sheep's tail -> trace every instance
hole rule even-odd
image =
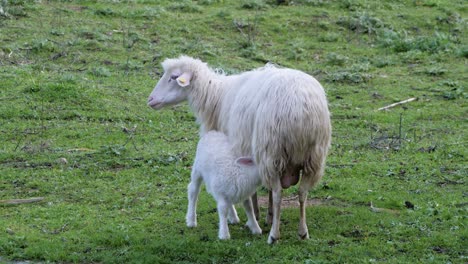
[[[302,186],[308,186],[305,188],[309,189],[316,185],[320,181],[323,176],[325,167],[325,162],[328,151],[328,146],[315,146],[315,148],[308,154],[310,154],[304,162],[301,183]]]
[[[284,172],[287,165],[287,161],[280,159],[275,160],[270,157],[265,155],[265,156],[255,158],[258,160],[258,164],[260,164],[259,168],[259,172],[262,177],[262,184],[269,189],[276,189],[280,187],[280,181],[277,180],[282,176],[282,172]]]
[[[274,159],[265,152],[264,152],[256,157],[258,164],[260,164],[259,169],[260,175],[262,175],[262,184],[266,187],[270,189],[278,188],[282,181],[277,181],[287,173],[292,173],[296,175],[286,175],[289,177],[298,177],[299,169],[302,169],[301,185],[305,184],[310,188],[316,185],[321,179],[324,173],[325,163],[328,150],[328,146],[315,146],[308,154],[308,155],[304,160],[302,164],[295,164],[288,157],[281,156]]]
[[[262,184],[270,189],[279,187],[282,177],[299,177],[299,171],[302,170],[303,179],[301,181],[305,181],[310,188],[317,184],[324,174],[325,162],[330,144],[331,126],[324,122],[322,128],[314,134],[300,133],[293,137],[275,137],[274,135],[262,136],[255,138],[253,147],[255,160],[259,167],[260,175],[262,175]],[[281,140],[274,140],[278,138]]]

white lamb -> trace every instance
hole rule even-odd
[[[197,226],[196,211],[198,196],[202,182],[205,182],[206,190],[216,199],[219,218],[219,239],[230,239],[229,229],[227,223],[228,217],[231,224],[240,222],[233,204],[243,202],[248,220],[246,224],[250,229],[253,234],[261,234],[262,231],[257,222],[253,211],[251,197],[261,183],[261,179],[257,168],[251,158],[243,157],[236,158],[232,151],[232,147],[227,138],[222,132],[210,131],[203,136],[198,144],[195,161],[193,165],[190,184],[188,186],[188,209],[186,217],[187,226],[192,227]]]
[[[299,235],[303,240],[309,238],[306,222],[305,202],[309,191],[322,177],[326,158],[331,139],[331,122],[325,93],[319,82],[311,76],[301,71],[269,66],[235,75],[227,76],[218,74],[201,61],[185,56],[174,59],[166,59],[162,64],[165,72],[148,98],[148,106],[157,109],[187,100],[201,126],[200,132],[201,136],[209,130],[216,130],[224,132],[233,144],[233,151],[236,156],[252,156],[259,169],[263,184],[271,190],[270,197],[272,209],[266,217],[272,217],[272,225],[267,243],[274,243],[279,237],[281,195],[282,189],[297,184],[300,178],[299,196],[300,208]]]

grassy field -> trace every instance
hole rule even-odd
[[[344,0],[305,0],[289,1],[259,0],[154,0],[48,1],[0,0],[0,262],[116,263],[468,263],[467,112],[468,43],[466,0],[400,0],[396,1]],[[310,193],[311,203],[307,210],[311,240],[301,241],[296,237],[299,213],[293,201],[297,188],[285,189],[284,196],[290,201],[282,212],[281,241],[272,247],[266,243],[269,227],[263,222],[266,206],[261,207],[263,236],[253,236],[241,225],[231,226],[231,241],[217,241],[217,217],[215,202],[204,190],[200,195],[198,228],[189,230],[185,225],[186,191],[198,136],[195,120],[186,103],[157,113],[146,106],[147,97],[161,75],[160,61],[181,54],[197,57],[230,74],[256,68],[270,61],[283,66],[299,69],[316,77],[327,90],[333,125],[333,141],[323,181]],[[418,100],[382,111],[376,109],[410,98]],[[13,200],[35,198],[44,198],[34,203],[12,204]],[[239,207],[241,222],[247,219]]]

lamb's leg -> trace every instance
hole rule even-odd
[[[191,176],[191,181],[188,186],[188,208],[186,216],[186,223],[188,227],[196,227],[197,225],[197,221],[196,210],[198,197],[200,190],[202,179],[201,174],[198,172],[193,170]]]
[[[237,212],[234,205],[231,205],[231,207],[229,207],[228,213],[228,217],[229,223],[234,224],[236,224],[240,222],[240,219],[238,217]]]
[[[230,236],[229,229],[227,221],[227,217],[229,209],[232,204],[228,204],[223,200],[219,200],[221,201],[217,201],[217,208],[219,216],[219,233],[218,237],[222,240],[226,239],[230,239]]]
[[[259,226],[254,214],[254,212],[251,198],[250,197],[243,202],[243,203],[247,217],[248,221],[247,220],[246,226],[251,230],[252,234],[261,234],[262,232],[261,228]]]
[[[252,195],[251,199],[253,207],[253,212],[254,210],[256,220],[258,221],[260,218],[260,214],[259,210],[258,201],[257,192],[256,192]]]
[[[280,229],[279,231],[280,223],[281,202],[282,194],[282,189],[278,178],[278,182],[276,186],[272,188],[273,213],[273,218],[272,225],[268,239],[268,243],[271,244],[275,243],[280,237]]]

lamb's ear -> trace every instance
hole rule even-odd
[[[237,158],[235,162],[237,163],[235,164],[246,166],[254,166],[255,164],[252,158],[250,157],[241,157]]]
[[[184,87],[188,86],[190,83],[192,77],[192,73],[186,72],[185,72],[181,74],[176,80],[179,86]]]

